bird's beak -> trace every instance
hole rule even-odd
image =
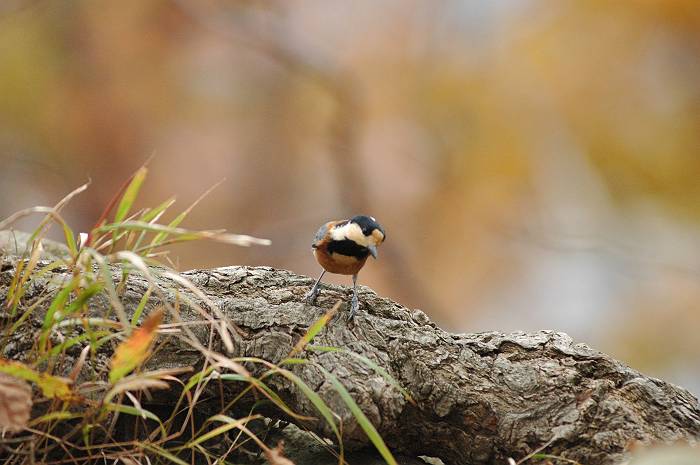
[[[374,245],[369,245],[368,248],[371,255],[376,259],[377,257],[377,247]]]

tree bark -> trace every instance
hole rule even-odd
[[[307,351],[300,355],[315,363],[290,367],[342,417],[345,443],[360,446],[370,443],[318,365],[333,374],[341,381],[393,451],[408,456],[424,455],[441,458],[447,464],[503,464],[510,457],[518,459],[547,444],[545,452],[590,465],[619,463],[632,442],[697,441],[700,436],[700,410],[697,399],[684,389],[644,375],[560,332],[451,334],[438,328],[422,311],[408,309],[361,286],[359,311],[352,323],[345,320],[351,289],[325,285],[315,307],[303,302],[313,279],[273,268],[234,266],[181,273],[195,284],[237,328],[232,356],[258,357],[276,363],[288,356],[305,331],[340,299],[343,303],[338,313],[314,340],[315,344],[344,348],[368,358],[392,375],[415,399],[415,406],[371,368],[347,353]],[[163,298],[178,303],[181,316],[186,322],[203,319],[186,301],[213,311],[201,298],[168,277],[159,268],[150,268],[162,293],[153,292],[146,308],[153,308]],[[154,367],[201,366],[204,356],[175,337],[164,334],[149,366]],[[298,414],[320,417],[305,395],[283,377],[274,377],[268,382]],[[61,267],[32,282],[25,298],[29,302],[46,292],[55,292],[57,284],[71,275],[67,269]],[[133,272],[120,298],[128,313],[133,311],[150,285],[146,279]],[[2,357],[20,359],[35,334],[14,333]],[[0,302],[4,302],[17,257],[7,256],[0,261]],[[226,353],[217,332],[203,325],[191,327],[205,347],[214,334],[212,349]],[[322,437],[335,438],[327,424],[321,420],[304,424]],[[91,311],[97,316],[110,306],[106,298],[98,296],[91,301]],[[212,399],[217,410],[221,400]],[[80,347],[67,354],[76,356]],[[115,278],[121,272],[113,268]]]

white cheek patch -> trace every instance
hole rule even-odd
[[[351,240],[362,246],[366,246],[370,245],[370,239],[362,233],[360,226],[354,223],[348,223],[340,227],[331,230],[331,238],[334,240],[341,241],[347,239]]]
[[[344,239],[346,233],[346,229],[348,225],[349,224],[345,224],[345,225],[331,229],[330,233],[331,237],[332,240],[336,240],[339,241]]]

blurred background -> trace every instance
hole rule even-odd
[[[3,0],[0,4],[0,219],[26,206],[53,205],[65,194],[91,178],[90,191],[75,199],[65,214],[75,230],[87,231],[124,180],[152,155],[141,206],[152,206],[175,194],[182,210],[214,184],[226,178],[197,208],[183,226],[202,229],[222,228],[272,239],[272,246],[243,249],[210,242],[176,247],[171,258],[180,269],[238,264],[271,265],[316,277],[319,269],[310,252],[311,237],[323,222],[362,213],[375,216],[387,229],[387,242],[360,275],[360,282],[410,307],[421,308],[444,328],[453,331],[553,329],[566,332],[648,374],[662,377],[700,393],[700,3],[696,0],[557,0],[370,1],[302,0]],[[39,222],[34,217],[17,225],[28,230]],[[350,285],[349,277],[330,280]]]

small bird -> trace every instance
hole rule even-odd
[[[315,235],[312,249],[317,262],[322,266],[323,271],[305,298],[310,303],[314,303],[318,295],[320,282],[326,272],[353,276],[353,295],[348,319],[352,319],[359,306],[359,301],[357,293],[357,276],[370,254],[377,259],[377,247],[382,244],[385,239],[385,231],[376,221],[373,217],[360,215],[347,220],[331,221],[323,225]]]

